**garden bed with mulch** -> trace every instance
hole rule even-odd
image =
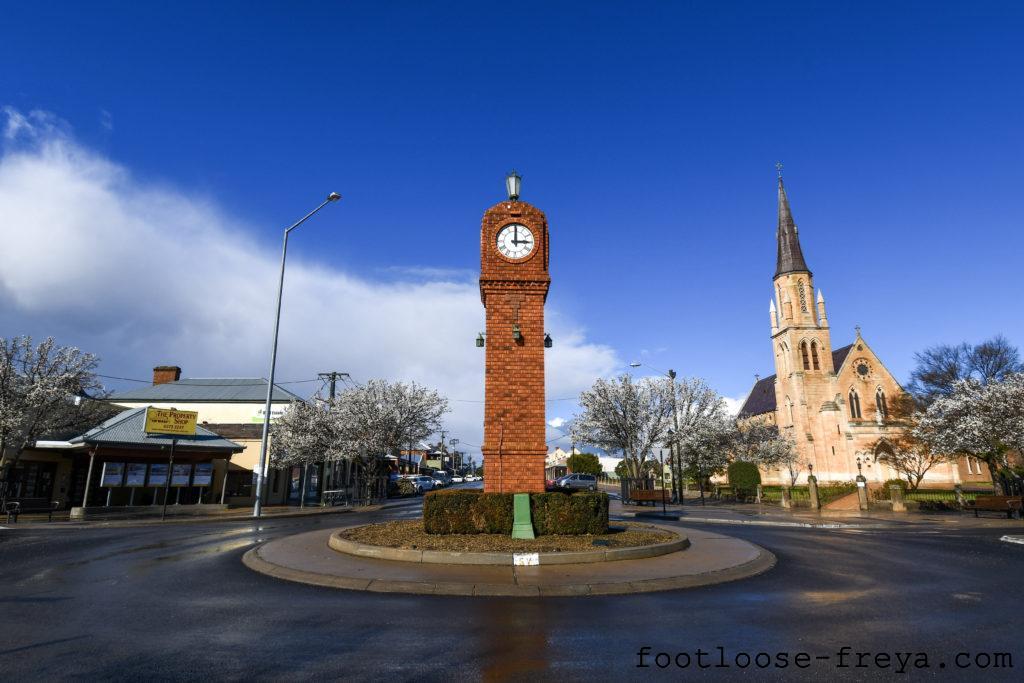
[[[422,520],[402,520],[344,529],[338,535],[347,540],[375,546],[416,550],[431,550],[455,552],[500,552],[516,553],[531,552],[581,552],[597,550],[647,546],[676,540],[678,536],[649,525],[634,523],[622,523],[610,525],[607,533],[587,535],[557,535],[539,536],[534,540],[516,539],[500,534],[426,534]]]

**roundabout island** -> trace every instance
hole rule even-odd
[[[754,543],[711,532],[654,525],[629,526],[614,522],[609,528],[611,537],[618,533],[649,534],[658,538],[653,543],[616,546],[592,545],[606,538],[591,538],[591,550],[545,551],[530,552],[530,545],[523,545],[516,552],[443,550],[377,545],[350,540],[369,527],[361,526],[308,532],[271,541],[247,552],[242,560],[249,569],[283,580],[341,589],[387,593],[527,597],[606,595],[641,593],[699,587],[751,577],[773,568],[776,556]],[[568,537],[538,536],[535,540],[518,542],[548,549]]]

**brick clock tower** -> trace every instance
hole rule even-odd
[[[550,284],[548,227],[545,214],[529,204],[519,201],[520,177],[513,171],[506,179],[508,199],[487,209],[482,220],[480,293],[486,312],[486,337],[477,341],[486,347],[484,441],[482,449],[485,467],[485,491],[509,493],[543,492],[545,487],[545,348],[551,344],[544,327],[544,308]]]

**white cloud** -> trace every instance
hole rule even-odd
[[[134,179],[128,169],[75,142],[64,123],[47,112],[22,113],[5,107],[7,143],[0,160],[0,336],[24,333],[49,334],[102,355],[102,373],[146,377],[151,366],[167,363],[182,365],[187,376],[265,376],[279,258],[277,250],[254,245],[253,228],[207,199],[170,187],[144,184]],[[361,278],[328,266],[290,260],[287,274],[278,369],[279,379],[305,379],[327,370],[349,371],[357,381],[377,377],[416,381],[439,389],[453,400],[449,426],[466,444],[481,443],[484,354],[472,344],[485,319],[476,283],[462,274],[424,269],[383,280]],[[622,363],[610,347],[587,342],[579,326],[550,310],[548,325],[556,343],[547,356],[548,397],[572,396]]]
[[[739,398],[724,397],[723,400],[725,403],[727,413],[731,416],[736,416],[742,407],[745,397]]]
[[[556,429],[561,428],[566,422],[565,418],[560,417],[556,417],[548,421],[548,425]]]

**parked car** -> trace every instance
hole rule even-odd
[[[457,475],[452,477],[451,482],[454,483],[462,483],[464,482],[464,478],[460,476]]]
[[[405,478],[412,482],[416,489],[417,493],[424,493],[432,490],[436,488],[435,481],[432,477],[425,475],[406,475]]]
[[[573,473],[562,477],[555,481],[555,487],[565,489],[595,491],[597,490],[597,480],[595,475]]]

